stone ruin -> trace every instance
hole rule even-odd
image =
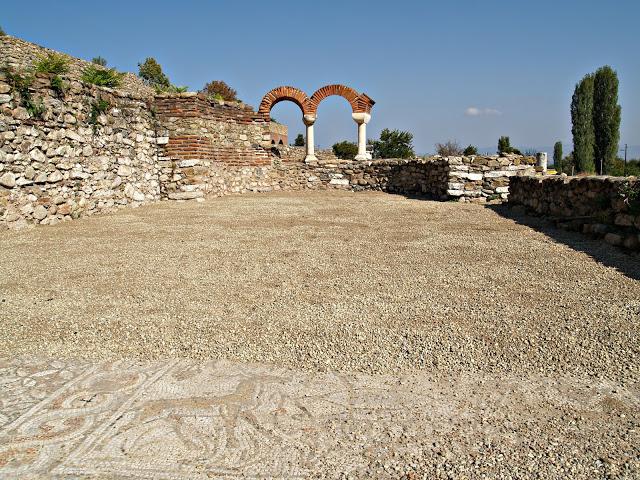
[[[366,95],[340,85],[324,86],[310,97],[293,87],[279,87],[266,94],[257,112],[243,103],[211,100],[197,93],[156,94],[133,75],[127,75],[121,89],[115,90],[82,83],[79,75],[87,62],[70,57],[71,69],[65,79],[70,86],[62,96],[52,88],[50,75],[37,75],[31,87],[32,97],[41,99],[45,111],[38,119],[28,113],[8,79],[0,74],[0,226],[16,229],[32,224],[52,224],[78,217],[163,200],[200,200],[209,195],[286,190],[323,189],[374,190],[466,202],[497,203],[510,199],[538,214],[551,214],[555,203],[568,204],[566,190],[578,184],[551,177],[536,177],[536,158],[510,155],[371,160],[365,150],[366,128],[374,102]],[[314,151],[312,138],[318,103],[330,95],[341,95],[349,101],[358,127],[359,151],[355,161],[340,160],[329,151]],[[269,116],[272,106],[282,100],[293,100],[301,109],[307,129],[307,146],[293,147],[273,141],[274,128]],[[629,205],[613,203],[619,208],[601,221],[609,230],[611,242],[637,249],[636,242],[628,239],[640,230],[640,217],[629,212]],[[0,38],[0,57],[16,68],[27,66],[48,50],[6,35]],[[629,179],[597,184],[612,199]],[[547,182],[555,182],[553,188],[546,188]],[[98,103],[107,107],[97,111]]]

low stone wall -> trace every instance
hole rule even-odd
[[[522,177],[511,179],[509,204],[518,211],[545,217],[556,222],[559,226],[603,238],[609,243],[635,250],[640,249],[640,182],[634,177],[625,178],[592,176],[584,177],[547,176],[543,177]]]
[[[455,197],[462,201],[481,203],[497,200],[504,200],[508,198],[510,179],[514,177],[535,175],[535,158],[523,156],[507,155],[455,157],[447,157],[448,171],[448,181],[446,196]]]

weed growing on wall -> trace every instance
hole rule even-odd
[[[629,212],[633,215],[640,215],[640,182],[625,182],[619,191],[620,194],[623,199],[624,203],[628,206]]]
[[[107,66],[107,60],[104,58],[100,56],[99,56],[92,58],[91,61],[94,65],[95,64],[105,67]]]
[[[93,64],[85,68],[82,73],[81,80],[86,83],[112,88],[116,88],[120,86],[125,74],[117,71],[113,68],[109,69],[100,67],[100,66]]]
[[[68,65],[69,61],[66,57],[60,54],[50,53],[41,57],[34,65],[36,73],[53,74],[58,75],[67,73],[69,68]]]
[[[89,116],[88,123],[92,125],[93,132],[96,133],[98,126],[98,119],[100,115],[106,113],[111,106],[110,102],[102,97],[98,97],[96,100],[91,103],[91,107]]]
[[[31,117],[40,118],[44,115],[46,109],[41,99],[37,99],[32,97],[30,89],[34,79],[34,74],[30,71],[26,71],[20,72],[6,65],[1,68],[1,69],[6,78],[6,80],[19,95],[20,97],[20,105],[25,108]]]
[[[66,82],[58,75],[56,75],[51,78],[50,83],[51,87],[54,91],[58,97],[64,97],[67,87]]]

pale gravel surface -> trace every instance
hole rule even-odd
[[[20,233],[0,232],[0,308],[3,333],[0,356],[43,355],[55,358],[218,358],[288,367],[301,372],[328,371],[427,376],[431,381],[455,383],[459,375],[489,384],[509,400],[488,409],[493,433],[460,422],[456,435],[440,435],[442,444],[409,451],[401,437],[390,440],[396,467],[409,471],[410,462],[430,461],[440,448],[454,479],[461,475],[514,478],[551,468],[543,478],[638,478],[638,411],[640,290],[638,258],[571,233],[558,234],[602,261],[481,206],[431,202],[377,193],[320,193],[231,196],[200,203],[163,203]],[[606,387],[616,400],[608,403],[586,394],[583,406],[569,406],[564,396],[520,408],[513,389],[536,396],[541,384],[556,382],[569,392]],[[446,390],[442,395],[469,396],[468,415],[482,417],[482,387]],[[381,466],[354,474],[360,479]],[[416,429],[429,424],[428,419],[420,418]],[[559,470],[565,462],[575,470]],[[517,448],[504,439],[516,438]],[[468,464],[478,460],[476,471]]]

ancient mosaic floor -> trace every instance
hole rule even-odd
[[[620,426],[633,424],[633,412],[638,410],[638,398],[627,390],[605,382],[595,384],[544,379],[476,378],[463,376],[454,380],[435,380],[416,375],[403,377],[301,373],[279,368],[226,362],[160,361],[149,363],[126,361],[94,363],[19,358],[0,362],[0,478],[134,478],[173,479],[221,478],[295,478],[318,474],[352,473],[359,477],[372,475],[397,477],[409,469],[419,471],[418,457],[430,471],[452,454],[447,447],[466,444],[480,456],[484,447],[494,452],[522,449],[523,443],[557,445],[552,439],[568,434],[563,428],[552,427],[556,419],[580,414],[584,423],[573,429],[573,441],[577,435],[587,448],[594,429],[614,440],[627,465],[633,442],[640,441],[633,429],[618,439]],[[527,418],[517,419],[517,415],[528,412]],[[474,448],[474,438],[483,440]]]

